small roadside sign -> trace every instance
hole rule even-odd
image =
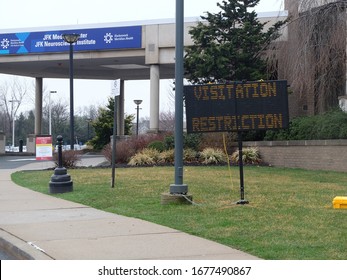
[[[36,139],[36,160],[52,160],[53,153],[52,142],[52,136],[50,135],[46,136],[37,136]]]

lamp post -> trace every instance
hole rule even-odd
[[[10,100],[8,101],[12,103],[11,106],[12,123],[12,149],[14,149],[15,143],[15,115],[13,111],[14,111],[14,105],[13,107],[14,102],[18,102],[19,104],[19,102],[20,101],[12,99],[14,100]]]
[[[137,109],[137,119],[136,124],[137,122],[136,129],[136,136],[138,136],[139,132],[139,108],[140,110],[139,106],[142,102],[142,100],[134,100],[134,102],[137,106],[136,111]]]
[[[51,94],[53,93],[57,93],[57,91],[50,91],[49,94],[49,135],[52,135],[52,127],[51,112]]]
[[[73,44],[77,42],[80,36],[81,35],[77,34],[71,33],[73,34],[63,34],[62,36],[65,42],[69,44],[70,45],[69,52],[69,61],[70,65],[69,68],[70,76],[69,74],[70,80],[70,149],[74,151],[74,114],[73,93]]]

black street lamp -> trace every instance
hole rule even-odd
[[[142,100],[134,100],[134,102],[137,106],[136,111],[137,109],[137,119],[136,124],[137,122],[136,131],[136,136],[138,136],[139,132],[139,108],[140,110],[139,106],[142,102]]]
[[[70,149],[74,151],[74,104],[73,99],[74,101],[73,94],[73,48],[73,44],[77,42],[80,36],[81,35],[77,34],[71,33],[73,34],[63,34],[62,36],[65,42],[69,44],[70,44],[69,55],[69,59],[70,67],[69,65],[70,79]]]

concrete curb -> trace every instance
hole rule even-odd
[[[1,229],[0,230],[0,248],[4,250],[7,254],[11,256],[17,260],[54,260],[50,256],[24,241],[9,233]]]

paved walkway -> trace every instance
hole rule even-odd
[[[170,259],[199,260],[208,259],[215,260],[219,259],[224,260],[253,260],[259,258],[214,242],[197,237],[169,228],[134,218],[130,218],[97,210],[93,208],[29,190],[13,183],[10,178],[11,173],[18,170],[27,170],[42,169],[52,166],[52,162],[33,162],[15,170],[0,170],[0,247],[10,251],[18,258],[24,259],[95,260],[114,260],[119,259],[123,260]],[[95,157],[82,160],[82,165],[88,166],[100,163],[104,159]]]

